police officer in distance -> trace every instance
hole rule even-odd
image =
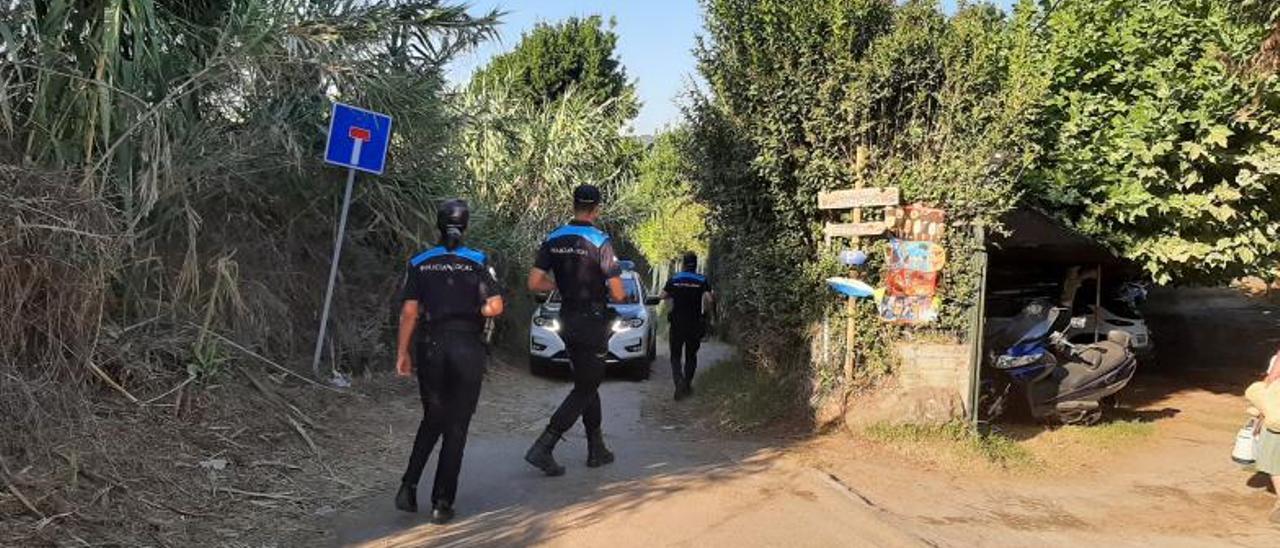
[[[588,467],[597,467],[613,462],[614,456],[605,446],[601,427],[602,411],[598,388],[605,375],[604,359],[610,334],[608,301],[620,302],[625,299],[620,267],[608,235],[594,226],[601,209],[601,192],[593,185],[580,185],[574,191],[574,219],[567,224],[552,231],[539,249],[528,279],[528,288],[534,292],[550,292],[558,289],[562,299],[560,313],[564,340],[571,364],[574,387],[551,418],[548,426],[526,454],[525,460],[549,476],[561,476],[565,470],[553,457],[554,447],[568,429],[581,417],[588,439]]]
[[[670,325],[668,341],[675,389],[674,399],[680,400],[692,394],[692,381],[697,369],[697,353],[702,339],[706,333],[706,314],[710,309],[714,295],[710,284],[705,277],[697,273],[697,255],[687,252],[682,259],[682,271],[667,282],[660,296],[664,299],[673,301],[669,317]]]
[[[469,424],[478,402],[487,354],[482,338],[486,320],[502,314],[504,306],[498,283],[488,267],[485,254],[462,246],[462,238],[469,222],[469,211],[465,201],[455,199],[442,202],[437,209],[437,225],[441,234],[440,245],[420,253],[409,261],[402,292],[402,308],[398,337],[397,374],[407,377],[416,369],[424,412],[395,503],[399,510],[417,512],[416,489],[424,468],[437,440],[442,440],[431,500],[433,507],[431,521],[444,524],[455,516],[453,507]],[[409,348],[418,327],[421,331],[415,355],[411,358]]]

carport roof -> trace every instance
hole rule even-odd
[[[1079,265],[1088,264],[1121,265],[1129,263],[1102,243],[1067,226],[1040,211],[1027,207],[1020,207],[1008,213],[1001,219],[1008,234],[996,234],[989,239],[989,250],[1003,260]]]

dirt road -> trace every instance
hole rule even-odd
[[[1153,297],[1148,313],[1158,347],[1158,363],[1146,365],[1124,396],[1117,420],[1152,426],[1151,435],[1135,440],[1073,439],[1070,432],[1028,427],[1006,427],[1006,432],[1047,458],[1025,471],[1003,471],[976,467],[960,470],[924,459],[909,459],[870,444],[859,444],[836,438],[816,439],[801,452],[813,466],[834,472],[881,509],[896,516],[939,545],[980,546],[1280,546],[1280,528],[1265,521],[1274,499],[1265,479],[1228,460],[1234,433],[1245,419],[1243,388],[1258,378],[1280,341],[1280,309],[1226,289],[1166,291]]]
[[[565,477],[547,478],[522,462],[522,454],[569,387],[568,383],[536,378],[508,367],[495,368],[489,377],[469,442],[457,506],[460,519],[446,527],[426,524],[424,516],[400,513],[392,507],[393,484],[357,504],[358,509],[336,517],[335,538],[340,545],[381,547],[404,546],[548,545],[553,546],[839,546],[856,539],[882,546],[922,545],[912,534],[892,524],[823,473],[782,457],[786,448],[743,441],[707,440],[707,433],[669,420],[681,412],[670,413],[659,406],[688,405],[672,403],[670,375],[665,357],[660,357],[650,382],[609,381],[602,389],[606,431],[618,462],[602,469],[585,468],[585,441],[579,426],[557,450],[557,458],[570,469]],[[727,348],[715,343],[703,347],[703,360],[710,364],[725,356]],[[406,410],[396,431],[412,433],[414,415]],[[426,500],[433,460],[419,496]]]
[[[570,472],[562,478],[544,478],[521,461],[523,452],[569,387],[566,382],[535,378],[513,365],[493,367],[472,429],[457,507],[460,519],[448,526],[427,525],[424,516],[395,512],[391,501],[402,460],[407,453],[419,411],[411,397],[390,405],[386,481],[326,519],[332,541],[345,546],[855,546],[1280,546],[1280,530],[1264,521],[1273,498],[1261,480],[1227,460],[1231,438],[1243,417],[1242,388],[1257,374],[1280,337],[1280,310],[1229,292],[1207,291],[1164,296],[1150,317],[1161,345],[1160,366],[1143,372],[1127,394],[1120,419],[1154,426],[1154,433],[1135,442],[1077,443],[1065,432],[1031,428],[1009,430],[1023,445],[1054,457],[1029,469],[1013,471],[987,467],[958,468],[923,457],[908,457],[844,433],[781,439],[733,439],[688,421],[694,406],[672,402],[666,357],[660,357],[650,382],[609,381],[603,388],[607,435],[619,458],[613,466],[595,470],[584,467],[585,443],[580,426],[556,452]],[[714,343],[703,350],[706,363],[727,355],[728,348]],[[432,464],[420,495],[426,500]]]

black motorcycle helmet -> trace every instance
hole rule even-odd
[[[461,245],[462,236],[469,223],[469,209],[466,201],[459,199],[450,199],[442,202],[438,205],[436,214],[437,220],[437,227],[440,231],[442,244],[451,251],[455,249]]]

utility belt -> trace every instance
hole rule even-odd
[[[484,322],[473,319],[445,319],[443,320],[435,320],[426,322],[423,327],[423,333],[427,336],[433,338],[463,334],[479,336],[483,334],[484,328]]]

